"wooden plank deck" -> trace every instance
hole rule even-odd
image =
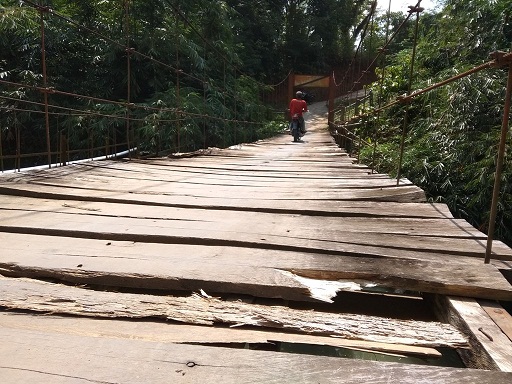
[[[372,361],[237,349],[169,343],[139,339],[118,337],[113,338],[84,335],[79,328],[72,333],[59,333],[54,331],[33,329],[27,330],[0,328],[2,362],[0,366],[0,375],[5,383],[21,382],[70,383],[139,383],[143,382],[174,383],[206,383],[211,382],[234,383],[367,383],[376,384],[393,382],[398,384],[425,382],[443,384],[465,384],[470,383],[493,384],[510,382],[511,374],[502,372],[402,364],[398,363],[379,363]]]
[[[502,372],[400,364],[317,356],[178,344],[119,337],[110,338],[84,335],[79,328],[73,333],[58,333],[54,331],[33,329],[27,330],[0,328],[2,362],[0,366],[0,376],[10,382],[81,383],[85,382],[104,383],[120,382],[125,383],[158,382],[163,383],[203,383],[210,382],[233,383],[363,383],[388,383],[391,379],[395,383],[415,383],[419,382],[461,384],[473,383],[492,384],[510,382],[511,374]],[[14,351],[12,345],[18,345]]]
[[[495,240],[492,264],[483,265],[486,236],[462,220],[454,219],[444,204],[426,204],[423,191],[406,180],[399,185],[384,174],[373,174],[336,146],[326,130],[325,116],[319,113],[310,120],[309,131],[302,143],[292,143],[288,135],[222,150],[211,149],[199,156],[150,159],[90,162],[47,170],[0,175],[0,275],[0,331],[3,337],[2,354],[11,358],[0,364],[0,377],[58,381],[91,380],[110,382],[132,380],[121,369],[127,362],[100,363],[94,349],[101,347],[116,355],[126,348],[152,349],[149,355],[133,352],[129,360],[145,363],[145,381],[163,381],[158,372],[168,360],[176,382],[202,382],[206,374],[230,382],[328,382],[350,377],[351,382],[414,382],[428,374],[434,382],[512,382],[510,374],[446,368],[380,364],[361,361],[256,351],[238,351],[201,346],[181,346],[175,343],[226,343],[278,340],[315,345],[332,345],[390,354],[440,356],[439,347],[464,350],[470,363],[473,349],[484,348],[487,361],[474,367],[512,371],[512,341],[500,337],[499,352],[494,353],[492,343],[472,340],[474,329],[443,318],[440,324],[422,294],[512,302],[512,287],[499,270],[512,269],[512,249]],[[111,333],[129,318],[180,334],[180,338],[153,334],[150,340],[128,340],[142,337],[140,329],[129,328],[120,339]],[[102,323],[104,331],[56,331],[53,324],[69,321],[89,330]],[[85,368],[72,372],[65,367],[81,358],[90,359],[89,368],[99,372],[90,375]],[[180,359],[185,355],[205,357],[190,370]],[[224,370],[213,369],[215,350],[221,351]],[[73,321],[66,317],[40,318],[37,313],[80,316]],[[290,377],[276,368],[281,364],[298,371]],[[158,317],[181,324],[153,323]],[[33,362],[45,353],[47,365]],[[237,334],[226,332],[226,325],[236,326]],[[107,319],[96,323],[83,317]],[[31,352],[23,355],[29,344],[35,345]],[[111,373],[100,371],[114,363]],[[208,332],[197,324],[209,324]],[[312,371],[304,366],[319,366]],[[22,341],[14,342],[17,333]]]

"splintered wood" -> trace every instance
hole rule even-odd
[[[382,384],[389,383],[399,384],[422,383],[449,384],[465,384],[472,383],[485,384],[510,383],[512,374],[503,372],[393,363],[289,353],[180,344],[151,341],[134,338],[108,338],[101,335],[88,336],[77,333],[68,334],[42,330],[17,329],[15,333],[6,328],[0,328],[0,354],[2,358],[0,373],[3,383],[84,383],[117,383],[138,384],[142,382],[187,384],[212,382],[226,384],[254,383],[277,384],[318,383]]]
[[[344,346],[383,353],[440,357],[439,347],[462,350],[474,361],[481,349],[493,349],[483,334],[473,337],[473,327],[438,322],[424,299],[428,294],[512,302],[512,287],[499,270],[512,268],[512,249],[497,240],[493,244],[493,264],[483,264],[487,236],[461,219],[455,219],[444,204],[427,204],[424,192],[406,179],[399,182],[357,163],[336,146],[327,129],[324,111],[316,114],[302,143],[293,143],[288,135],[225,149],[209,149],[196,156],[179,156],[143,160],[93,161],[61,167],[0,175],[0,320],[2,362],[0,376],[22,381],[47,381],[48,377],[70,378],[69,366],[87,360],[81,379],[97,382],[159,382],[158,370],[166,371],[164,382],[251,382],[301,382],[305,381],[366,383],[418,382],[429,376],[437,383],[487,383],[512,382],[509,375],[486,376],[470,370],[430,369],[362,362],[346,364],[329,358],[267,352],[222,350],[222,356],[234,359],[221,368],[212,360],[220,349],[215,347],[181,346],[174,343],[207,343],[262,340],[270,344],[273,337],[295,343]],[[491,359],[480,366],[507,369],[508,338],[500,339],[500,352],[481,354]],[[126,351],[132,353],[130,362],[146,362],[152,370],[134,380],[125,373],[131,369],[124,364]],[[128,320],[148,323],[148,328],[127,327],[122,337],[116,335],[116,325]],[[169,335],[147,334],[156,319],[168,322]],[[84,331],[57,327],[55,317],[69,322],[72,314]],[[384,313],[370,307],[390,296],[397,302]],[[355,312],[345,300],[349,296],[362,302]],[[36,319],[36,314],[51,314],[55,321]],[[172,362],[173,379],[161,362]],[[278,371],[267,370],[275,361],[281,361]],[[276,375],[286,366],[295,374]],[[307,367],[315,367],[315,373],[308,377]],[[226,329],[237,329],[237,335],[226,333]],[[190,361],[181,362],[181,354],[186,354]]]
[[[210,325],[221,323],[237,326],[248,325],[297,331],[303,333],[336,336],[345,338],[390,343],[400,343],[432,347],[465,347],[467,342],[462,335],[449,325],[433,322],[406,321],[351,314],[335,314],[323,312],[296,310],[281,306],[267,306],[224,301],[211,297],[202,297],[197,294],[187,297],[171,297],[95,291],[71,287],[65,287],[43,282],[24,279],[12,279],[0,278],[0,306],[15,309],[23,309],[54,313],[101,317],[140,318],[162,318],[191,324]]]

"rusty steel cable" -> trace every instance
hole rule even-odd
[[[466,71],[444,80],[422,89],[414,91],[410,95],[400,96],[391,102],[380,107],[374,109],[361,117],[372,114],[378,113],[383,111],[395,105],[409,103],[415,98],[426,93],[451,83],[481,71],[487,69],[494,67],[498,64],[496,60],[492,60]],[[506,57],[512,57],[512,52],[503,56]]]
[[[409,71],[408,85],[407,92],[407,96],[411,95],[412,89],[412,84],[414,72],[414,67],[417,48],[418,33],[419,29],[419,24],[420,14],[423,10],[423,8],[417,6],[416,8],[411,8],[410,14],[416,13],[416,17],[414,35],[414,40],[413,49],[411,55],[411,59]],[[397,171],[396,186],[398,187],[400,183],[400,179],[402,170],[402,166],[405,144],[405,142],[409,120],[409,106],[406,106],[404,113],[403,125],[400,146],[399,161],[397,167]],[[417,2],[420,4],[421,0]]]
[[[131,100],[131,56],[132,50],[130,44],[129,3],[130,0],[123,0],[124,14],[124,34],[125,42],[124,49],[126,53],[126,96],[127,104],[124,111],[126,119],[125,120],[125,135],[128,149],[132,148],[131,147],[131,143],[130,136],[131,132],[130,115],[130,109],[129,105]],[[131,150],[128,155],[131,160]]]
[[[51,150],[50,127],[48,105],[47,79],[46,55],[45,32],[45,20],[44,16],[45,12],[41,10],[40,15],[41,44],[41,59],[42,69],[43,87],[45,90],[43,93],[44,106],[45,112],[45,127],[46,139],[48,167],[51,168]]]
[[[180,82],[180,74],[179,70],[180,66],[180,49],[179,26],[179,20],[176,14],[175,21],[175,36],[176,42],[175,46],[176,52],[175,51],[176,57],[176,66],[178,70],[176,72],[176,82],[175,86],[176,92],[176,101],[178,111],[181,105]],[[175,152],[180,152],[181,142],[181,124],[178,123],[177,130],[177,151]]]
[[[368,65],[367,70],[371,69],[382,54],[382,52],[386,50],[387,48],[393,41],[397,35],[409,20],[413,13],[414,13],[414,9],[416,9],[420,7],[421,0],[418,0],[417,5],[412,8],[409,9],[407,17],[404,20],[394,32],[392,36],[386,42],[381,48],[371,63]]]
[[[136,55],[168,68],[174,72],[178,72],[183,75],[196,81],[203,83],[203,80],[196,76],[173,66],[165,63],[126,45],[114,40],[102,33],[81,24],[55,11],[48,7],[39,6],[39,5],[29,0],[20,0],[31,6],[37,10],[57,17],[75,26],[80,30],[84,30],[99,37],[125,51],[129,54]],[[227,89],[224,89],[213,86],[212,89],[233,96],[236,96]],[[257,82],[261,86],[268,86],[262,83]],[[242,74],[242,71],[237,71]]]
[[[52,104],[48,104],[49,108],[59,109],[70,112],[77,112],[75,113],[62,113],[48,112],[53,115],[74,116],[85,116],[83,115],[102,117],[125,120],[127,118],[124,116],[120,116],[102,113],[89,110],[82,110],[74,108],[64,107]],[[44,106],[44,103],[37,102],[29,100],[20,99],[4,96],[0,94],[0,99],[3,99],[16,102],[17,103],[22,103],[40,106]],[[43,112],[38,110],[20,109],[18,107],[17,111],[30,112]],[[4,106],[0,106],[3,109],[10,110],[12,107]],[[144,120],[142,119],[136,119],[139,120]]]
[[[496,163],[496,171],[494,175],[495,178],[494,183],[487,236],[487,241],[484,262],[486,264],[490,263],[496,221],[501,183],[502,174],[506,152],[506,145],[509,128],[509,118],[511,110],[512,96],[512,61],[509,54],[509,59],[505,101],[500,138]]]
[[[349,65],[343,77],[339,83],[336,82],[336,79],[334,79],[334,83],[336,88],[345,83],[345,79],[347,78],[350,71],[354,71],[353,64],[356,62],[359,51],[362,50],[363,41],[366,35],[368,28],[370,24],[370,20],[372,16],[375,11],[376,1],[374,1],[370,9],[369,13],[366,17],[366,21],[362,32],[360,40]],[[351,77],[354,78],[354,76]]]
[[[56,106],[49,104],[49,108],[57,108],[77,113],[73,113],[55,112],[50,111],[47,113],[51,116],[76,117],[88,117],[92,116],[97,117],[102,117],[111,119],[115,119],[125,121],[128,119],[125,115],[111,115],[94,112],[89,111],[77,110],[70,108]],[[176,119],[171,119],[159,118],[155,119],[150,116],[144,118],[140,118],[130,117],[130,121],[135,122],[142,122],[146,123],[150,121],[164,122],[169,123],[173,123],[179,121],[186,121],[186,118]],[[27,113],[43,114],[46,112],[41,110],[29,109],[25,109],[17,107],[7,106],[0,106],[0,109],[7,111],[7,112],[12,111]]]
[[[229,89],[216,87],[214,82],[209,83],[198,77],[173,66],[165,63],[116,41],[107,36],[106,35],[77,22],[53,10],[49,7],[39,5],[29,0],[20,0],[30,6],[31,6],[42,13],[44,12],[57,17],[75,26],[80,30],[84,30],[101,38],[123,49],[127,52],[127,56],[136,55],[161,65],[179,74],[181,74],[198,82],[203,84],[203,88],[206,84],[210,84],[212,90],[221,92],[224,96],[227,94],[235,98],[237,95]],[[192,27],[195,33],[211,48],[212,45],[196,30]],[[190,23],[186,17],[178,10],[178,13],[185,22],[190,25]],[[275,87],[286,81],[288,76],[281,81],[281,82],[274,85],[270,85],[270,87]],[[214,51],[222,56],[224,60],[226,60],[225,56],[214,47],[213,47]],[[237,71],[243,75],[243,74],[236,66],[232,66],[235,70],[235,79]],[[268,87],[268,85],[255,81],[260,86]],[[108,101],[97,98],[98,101],[107,102],[111,102]],[[172,5],[171,3],[171,8],[176,8]],[[42,92],[46,92],[46,90],[41,90]],[[238,121],[236,117],[234,121]],[[254,122],[246,122],[251,124]],[[134,107],[132,104],[130,107]],[[81,97],[86,97],[82,95]]]
[[[46,91],[51,94],[52,93],[93,101],[95,101],[107,104],[113,104],[122,107],[129,107],[132,109],[137,109],[147,111],[177,113],[188,116],[195,117],[202,117],[214,120],[221,121],[240,123],[259,125],[265,124],[261,122],[257,122],[235,119],[229,119],[221,117],[204,114],[193,113],[173,108],[156,107],[131,103],[122,102],[84,95],[61,91],[56,89],[50,88],[46,89],[42,87],[8,81],[0,79],[0,84],[4,84],[21,88],[28,88],[33,90],[37,90],[42,92]],[[15,99],[19,101],[23,99]]]
[[[385,43],[379,50],[379,51],[372,61],[368,66],[367,70],[371,69],[381,55],[394,40],[398,34],[404,27],[409,20],[412,14],[410,11],[409,13],[399,26],[395,29],[394,33],[387,39]],[[344,81],[347,76],[348,70],[347,71],[345,75],[337,86],[341,85]],[[421,0],[419,0],[415,7],[414,8],[418,7],[421,2]],[[352,62],[349,67],[349,69],[352,64]]]
[[[146,122],[149,120],[155,120],[159,122],[170,122],[187,121],[187,117],[202,119],[206,118],[212,120],[241,124],[262,125],[266,123],[260,122],[248,121],[236,119],[230,119],[202,114],[183,111],[180,111],[180,115],[184,115],[185,117],[172,119],[158,118],[154,118],[153,115],[149,115],[144,118],[140,118],[130,117],[129,120],[139,122]],[[111,115],[99,112],[81,110],[49,104],[47,105],[51,108],[55,108],[77,113],[71,113],[47,112],[51,115],[58,116],[93,116],[109,118],[121,120],[127,120],[127,116]],[[0,109],[8,111],[16,111],[20,112],[44,114],[44,111],[33,109],[26,109],[10,106],[0,106]],[[41,106],[45,104],[36,102],[10,98],[0,95],[1,98],[23,102]],[[165,108],[162,112],[166,112]]]
[[[99,37],[104,40],[114,45],[123,50],[127,49],[126,45],[119,42],[109,37],[102,33],[90,28],[71,19],[55,11],[48,7],[42,7],[36,4],[29,0],[20,0],[35,8],[40,11],[44,11],[73,25],[80,30],[84,30]],[[145,54],[134,49],[132,53],[141,57],[147,59],[174,71],[179,70],[171,65],[165,63]],[[191,74],[186,73],[182,71],[183,74],[190,77],[195,80],[200,81],[202,80]]]
[[[102,117],[121,120],[125,120],[128,118],[125,116],[107,114],[95,111],[87,110],[82,110],[74,108],[64,107],[52,104],[48,104],[49,108],[53,108],[76,113],[70,113],[48,112],[52,115],[63,116],[91,116]],[[44,103],[27,100],[13,98],[0,95],[0,99],[4,99],[16,102],[40,106],[44,106]],[[8,111],[13,110],[30,113],[43,113],[43,111],[31,109],[23,109],[15,107],[4,106],[0,106],[0,108]],[[147,121],[150,117],[152,115],[148,115],[149,117],[143,118],[130,118],[131,121]],[[173,122],[178,121],[178,119],[168,119],[158,118],[158,121],[165,122]],[[185,120],[184,118],[179,120]]]
[[[391,102],[385,105],[370,112],[371,113],[375,113],[380,112],[393,106],[399,104],[409,103],[415,98],[426,93],[461,79],[469,76],[480,71],[491,68],[497,65],[496,59],[487,62],[473,68],[467,71],[461,73],[439,82],[432,85],[419,90],[414,91],[410,95],[400,96]],[[504,55],[508,57],[512,56],[512,53]]]
[[[382,56],[380,64],[382,70],[379,83],[379,96],[377,104],[379,109],[382,105],[383,99],[382,97],[384,88],[385,70],[386,56],[387,48],[381,48],[380,52]],[[380,138],[379,135],[379,124],[380,112],[377,112],[374,119],[377,123],[375,124],[374,131],[374,135],[372,157],[371,170],[373,175],[375,167],[377,148],[377,143]],[[389,38],[389,29],[391,17],[391,10],[392,0],[389,0],[386,21],[386,30],[385,41],[387,42]]]

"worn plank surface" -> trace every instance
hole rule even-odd
[[[53,312],[68,315],[125,318],[167,317],[186,323],[248,324],[265,332],[277,327],[295,332],[290,338],[306,337],[311,344],[321,344],[327,335],[337,335],[362,347],[391,353],[440,345],[454,347],[466,346],[466,339],[460,340],[459,324],[449,325],[427,320],[372,316],[368,314],[344,312],[343,293],[338,296],[337,306],[315,311],[294,308],[285,301],[330,301],[340,291],[384,292],[410,295],[412,291],[498,300],[512,300],[512,287],[495,266],[509,270],[512,250],[500,242],[494,241],[494,265],[483,265],[486,236],[462,220],[455,220],[444,204],[426,204],[424,192],[404,178],[397,187],[394,180],[356,163],[328,136],[324,115],[317,115],[302,143],[292,143],[288,135],[222,150],[206,150],[199,156],[182,155],[148,160],[97,161],[47,170],[0,175],[0,271],[2,284],[1,305],[10,310],[0,312],[12,323],[13,310]],[[70,330],[1,326],[0,354],[10,356],[0,366],[0,376],[27,381],[60,381],[141,382],[169,381],[169,373],[183,382],[219,381],[226,382],[337,382],[421,382],[509,382],[509,376],[477,371],[374,364],[271,353],[224,350],[170,344],[178,338],[133,340]],[[202,289],[211,294],[285,299],[279,311],[257,303],[223,302],[214,299],[173,297],[177,290],[186,296]],[[239,329],[239,338],[249,340],[254,329]],[[208,335],[187,338],[185,332],[180,340],[216,339]],[[142,376],[131,376],[136,365],[145,367]],[[70,367],[86,360],[91,363],[74,372]],[[493,345],[479,343],[489,357]],[[169,296],[142,295],[154,289]],[[491,363],[490,369],[504,369],[506,363]],[[67,286],[61,283],[86,284],[89,289]],[[201,362],[188,368],[181,359]],[[473,328],[462,327],[471,342]],[[231,340],[232,336],[218,334],[218,340]],[[131,289],[137,293],[122,293],[115,290]],[[117,320],[103,320],[114,327]]]
[[[482,308],[494,322],[508,338],[512,343],[512,315],[507,312],[498,302],[491,302],[482,300],[478,302]]]
[[[134,191],[113,191],[105,190],[64,188],[26,180],[25,176],[21,177],[17,176],[15,180],[11,177],[0,180],[0,192],[4,195],[10,195],[51,199],[103,202],[148,206],[171,207],[242,211],[250,211],[280,213],[300,213],[309,215],[322,216],[348,217],[352,216],[379,217],[383,216],[412,217],[453,218],[445,204],[410,203],[405,205],[395,202],[383,202],[368,200],[316,200],[314,195],[303,204],[297,204],[298,199],[294,198],[286,199],[252,199],[241,198],[235,194],[228,199],[218,196],[206,197],[174,194],[171,199],[165,195],[141,193]]]
[[[462,348],[467,346],[467,341],[457,330],[446,324],[434,322],[409,321],[362,315],[331,313],[290,309],[283,306],[269,306],[239,302],[231,302],[195,294],[189,297],[173,297],[97,291],[25,279],[0,278],[0,306],[7,308],[32,310],[34,311],[108,318],[161,318],[190,324],[209,325],[220,323],[239,326],[243,325],[267,327],[294,331],[299,333],[335,336],[351,339],[432,347],[441,347]]]
[[[133,339],[94,337],[88,335],[64,334],[46,330],[23,330],[0,327],[0,354],[2,358],[0,365],[0,375],[3,383],[33,382],[74,383],[92,382],[97,383],[205,383],[209,382],[230,383],[366,383],[370,384],[399,383],[413,383],[460,384],[475,383],[486,384],[507,383],[512,380],[510,373],[391,363],[381,363],[370,361],[249,350],[187,345]]]
[[[181,323],[164,322],[153,319],[142,321],[134,321],[119,319],[113,321],[109,319],[85,317],[65,316],[31,313],[33,314],[11,312],[7,313],[0,312],[0,328],[10,329],[14,332],[27,330],[48,331],[54,333],[108,338],[133,339],[168,343],[211,344],[234,345],[242,343],[272,345],[279,343],[304,344],[318,346],[325,346],[350,349],[375,353],[436,359],[442,356],[440,352],[434,348],[410,345],[363,341],[331,336],[314,335],[292,332],[285,332],[279,329],[246,327],[204,326]]]
[[[497,324],[488,316],[486,312],[476,300],[468,298],[436,296],[434,300],[440,318],[455,326],[465,334],[471,346],[472,347],[459,352],[465,364],[470,367],[482,369],[496,369],[508,372],[512,372],[512,342]]]
[[[113,235],[106,235],[104,239],[77,238],[75,232],[71,231],[64,237],[11,233],[0,233],[0,241],[4,244],[0,259],[0,272],[16,277],[51,278],[73,283],[135,288],[197,291],[201,288],[209,292],[250,294],[259,297],[278,297],[294,300],[307,300],[314,295],[315,286],[310,282],[316,280],[326,286],[328,281],[345,281],[354,283],[333,285],[324,300],[329,300],[337,291],[361,289],[370,284],[384,287],[420,291],[458,294],[479,297],[496,297],[509,298],[510,286],[494,266],[482,264],[479,260],[464,257],[454,258],[446,255],[442,259],[438,255],[409,252],[406,257],[402,258],[403,251],[376,247],[340,245],[346,254],[319,254],[307,252],[307,248],[271,249],[244,246],[185,244],[175,244],[171,247],[163,240],[152,243],[112,240]],[[425,275],[425,269],[433,272]]]

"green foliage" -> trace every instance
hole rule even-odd
[[[375,165],[382,171],[396,174],[398,159],[394,153],[398,148],[405,111],[408,107],[408,122],[402,170],[402,174],[424,189],[431,201],[445,202],[456,217],[464,218],[484,232],[487,230],[503,111],[506,80],[506,71],[499,69],[488,69],[454,82],[418,97],[408,106],[398,104],[381,113],[379,117],[382,127],[388,127],[377,134]],[[480,1],[458,0],[446,0],[444,9],[437,15],[423,15],[412,82],[412,90],[421,89],[459,74],[489,60],[489,53],[496,50],[509,50],[511,42],[508,29],[510,2],[506,0]],[[407,92],[411,52],[410,43],[400,42],[403,49],[389,56],[387,65],[376,72],[384,79],[371,87],[377,98],[384,104]],[[512,245],[512,189],[510,181],[512,176],[512,160],[509,154],[506,159],[502,181],[496,226],[496,236]],[[362,161],[371,164],[374,158],[373,148],[368,147],[361,151]]]
[[[252,141],[280,131],[273,118],[274,114],[262,102],[260,97],[267,88],[253,78],[272,79],[288,70],[274,53],[283,45],[284,2],[262,1],[267,9],[265,18],[256,3],[202,0],[187,2],[176,0],[132,0],[128,1],[100,0],[47,0],[42,5],[48,5],[54,12],[44,13],[45,47],[48,86],[59,91],[91,96],[96,99],[70,97],[59,93],[49,94],[51,147],[55,152],[59,145],[58,136],[63,133],[69,140],[73,158],[104,154],[125,149],[128,141],[145,153],[190,151],[207,146],[225,147],[243,141]],[[42,87],[41,32],[41,14],[28,4],[15,0],[6,0],[0,10],[0,78],[13,83]],[[1,86],[0,95],[0,125],[3,154],[14,155],[18,134],[25,153],[46,151],[44,108],[40,92],[29,88]],[[99,101],[103,99],[126,102],[128,98],[133,105],[128,111],[121,105]],[[130,79],[128,84],[127,35],[134,52],[130,54]],[[261,37],[253,47],[248,30],[258,33]],[[244,45],[240,39],[244,33],[247,39]],[[240,12],[249,16],[239,20]],[[36,162],[47,160],[31,159]]]
[[[183,1],[179,0],[47,0],[40,3],[53,11],[41,13],[28,3],[16,0],[5,0],[0,11],[0,77],[11,82],[41,87],[43,81],[41,51],[41,15],[44,20],[47,86],[58,91],[94,97],[71,97],[58,93],[49,93],[51,146],[55,152],[59,145],[58,134],[67,135],[74,158],[104,154],[125,149],[128,144],[135,145],[145,153],[194,150],[206,146],[228,146],[238,142],[255,140],[281,130],[273,118],[274,114],[261,102],[261,95],[269,90],[255,79],[269,83],[281,81],[293,66],[296,71],[325,71],[352,54],[353,39],[348,34],[360,11],[368,6],[369,0],[349,2],[338,0],[254,0],[250,1],[210,0]],[[5,87],[0,92],[0,124],[4,153],[11,155],[16,151],[16,137],[20,135],[23,152],[45,152],[46,125],[41,92],[25,87]],[[134,103],[130,109],[100,99]],[[126,51],[127,44],[134,52]]]

